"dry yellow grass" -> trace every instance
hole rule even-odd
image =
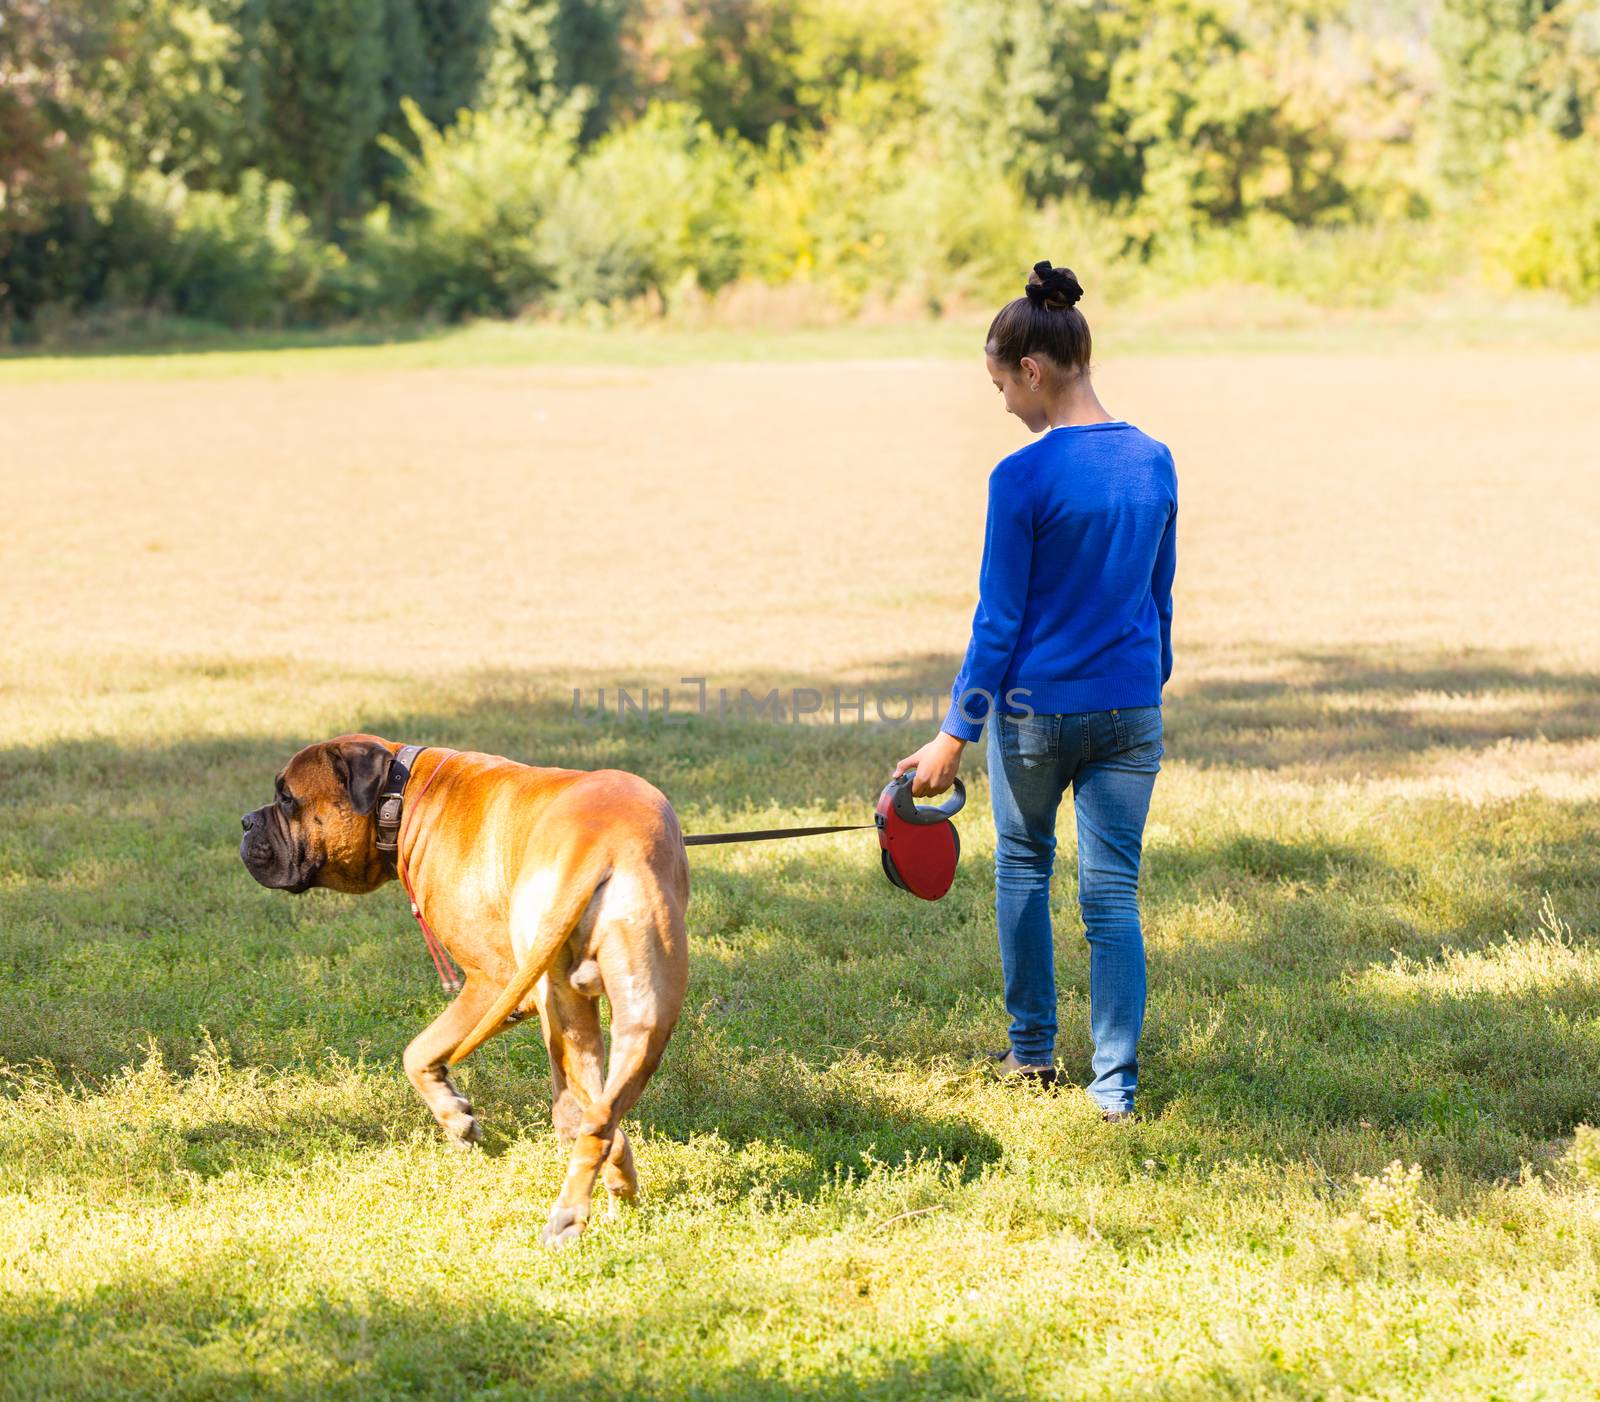
[[[293,355],[250,376],[0,384],[8,535],[0,570],[10,620],[3,650],[15,665],[69,656],[299,661],[417,676],[491,667],[566,685],[707,675],[729,685],[903,678],[930,692],[943,687],[970,620],[988,466],[1023,440],[974,360],[610,368],[297,369]],[[1111,357],[1098,373],[1107,404],[1175,448],[1182,496],[1175,692],[1216,708],[1284,682],[1310,687],[1320,724],[1301,733],[1298,760],[1341,769],[1324,730],[1471,732],[1426,773],[1466,793],[1553,786],[1587,794],[1597,773],[1591,669],[1600,659],[1600,464],[1592,409],[1600,351]],[[1418,766],[1381,767],[1414,788]],[[1393,661],[1412,678],[1398,688],[1384,670]]]
[[[610,370],[482,368],[0,386],[8,537],[0,577],[11,615],[7,651],[298,657],[387,667],[403,643],[428,667],[767,669],[817,672],[960,648],[970,616],[988,467],[1023,440],[975,362],[885,362]],[[1174,446],[1181,476],[1180,683],[1204,656],[1359,646],[1527,648],[1553,660],[1592,661],[1600,651],[1600,458],[1593,408],[1600,353],[1461,352],[1418,355],[1131,357],[1106,363],[1099,378],[1111,408]]]

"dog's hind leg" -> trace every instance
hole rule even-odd
[[[610,1056],[605,1086],[583,1107],[563,1184],[542,1236],[546,1245],[562,1245],[577,1239],[588,1222],[596,1178],[605,1167],[608,1190],[626,1199],[635,1188],[632,1154],[620,1129],[621,1118],[632,1108],[661,1059],[681,1011],[687,977],[687,942],[683,914],[687,901],[687,869],[681,844],[649,853],[657,868],[648,873],[619,864],[614,869],[606,904],[595,927],[591,946],[611,1012]]]
[[[595,1182],[602,1166],[608,1166],[618,1145],[620,1119],[633,1106],[662,1056],[672,1029],[671,1024],[613,1020],[610,1072],[605,1088],[584,1111],[573,1146],[566,1177],[543,1234],[545,1245],[562,1245],[576,1239],[588,1221]],[[618,1178],[630,1186],[631,1150],[624,1150],[627,1165],[616,1164]],[[614,1018],[624,1011],[613,1007]]]
[[[469,975],[461,992],[440,1015],[409,1044],[402,1060],[408,1078],[454,1144],[469,1148],[480,1141],[482,1134],[470,1103],[453,1082],[446,1067],[451,1054],[484,1015],[500,990],[486,982],[481,976]]]
[[[565,1244],[581,1234],[589,1216],[596,1177],[604,1166],[608,1188],[619,1197],[630,1197],[635,1188],[632,1155],[620,1128],[621,1118],[633,1107],[662,1057],[681,1010],[684,988],[685,944],[680,910],[665,906],[637,921],[626,939],[603,941],[599,960],[612,1013],[609,1067],[604,1088],[585,1106],[573,1144],[568,1171],[542,1238],[549,1245]]]
[[[534,994],[550,1065],[552,1088],[552,1119],[557,1136],[563,1144],[570,1145],[576,1138],[586,1108],[604,1090],[604,1048],[596,1000],[573,991],[559,967],[535,986]]]
[[[570,1147],[577,1140],[586,1110],[603,1094],[605,1082],[605,1053],[597,1002],[598,983],[577,988],[568,981],[565,970],[555,970],[535,988],[549,1061],[552,1084],[552,1119],[559,1141]],[[637,1198],[637,1178],[627,1134],[619,1126],[601,1173],[615,1209],[617,1202],[631,1203]]]

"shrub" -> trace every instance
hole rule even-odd
[[[341,309],[338,278],[345,264],[343,253],[313,237],[310,222],[295,209],[293,190],[283,182],[267,180],[259,171],[245,171],[236,194],[189,190],[179,181],[147,171],[135,179],[129,195],[137,209],[135,240],[154,234],[141,259],[135,252],[117,259],[108,287],[108,300],[117,305],[140,304],[237,326],[263,326],[323,317]],[[112,221],[110,235],[116,239],[128,226],[127,216]]]
[[[180,177],[146,169],[132,176],[103,156],[94,163],[89,198],[80,205],[62,208],[44,229],[9,242],[0,263],[0,314],[27,323],[44,310],[71,315],[94,306],[116,311],[147,310],[248,328],[322,319],[346,310],[345,255],[314,237],[308,220],[296,210],[292,189],[253,170],[243,173],[236,193],[190,190]]]
[[[746,268],[765,282],[813,281],[846,304],[856,303],[868,289],[883,282],[887,270],[884,252],[888,239],[879,203],[899,186],[910,145],[909,131],[895,125],[842,121],[825,131],[791,143],[782,132],[775,133],[758,170],[747,207]]]
[[[515,312],[545,294],[555,280],[545,247],[544,223],[563,187],[575,150],[577,120],[570,110],[549,117],[526,106],[460,112],[454,126],[441,131],[408,99],[403,107],[418,148],[414,152],[393,141],[385,145],[401,161],[400,199],[410,218],[392,222],[384,209],[368,220],[362,240],[362,258],[384,303],[414,311],[436,311],[448,316]]]
[[[903,183],[878,200],[875,211],[884,232],[884,247],[876,271],[881,281],[917,291],[928,310],[935,312],[969,296],[988,301],[1017,294],[1031,264],[1044,254],[1036,252],[1035,218],[1019,187],[1008,177],[939,164],[907,163]]]
[[[1574,1142],[1563,1157],[1563,1161],[1577,1179],[1600,1187],[1600,1128],[1587,1125],[1578,1125],[1574,1132]]]
[[[1258,211],[1236,225],[1196,230],[1187,236],[1164,238],[1157,243],[1150,265],[1155,280],[1172,290],[1227,283],[1265,286],[1327,305],[1382,305],[1398,293],[1439,289],[1462,275],[1470,262],[1464,240],[1457,229],[1443,221],[1398,221],[1382,224],[1303,228],[1280,216]]]
[[[564,308],[627,299],[652,290],[663,294],[687,277],[711,291],[733,280],[740,272],[744,240],[743,205],[749,186],[750,155],[735,141],[721,138],[684,105],[656,104],[636,122],[599,140],[565,176],[542,230],[538,248],[551,276],[553,304]]]
[[[798,279],[815,281],[849,308],[873,295],[935,311],[974,295],[990,300],[998,287],[1021,281],[1020,271],[1039,256],[1034,250],[1037,215],[1014,179],[963,160],[946,161],[918,129],[867,111],[863,102],[860,121],[846,121],[793,147],[774,142],[760,171],[749,204],[746,262],[750,272],[773,284]]]
[[[1491,187],[1484,238],[1486,260],[1520,287],[1558,291],[1576,302],[1587,302],[1600,294],[1600,133],[1589,133],[1567,141],[1540,131],[1521,140],[1505,169]]]
[[[1379,1176],[1354,1175],[1359,1192],[1361,1214],[1370,1223],[1398,1230],[1407,1230],[1415,1226],[1426,1214],[1427,1208],[1421,1197],[1422,1171],[1420,1164],[1413,1164],[1408,1168],[1397,1158]]]

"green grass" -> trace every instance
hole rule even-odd
[[[572,323],[480,322],[456,327],[433,324],[236,332],[204,324],[156,321],[138,333],[0,354],[0,385],[78,379],[149,379],[530,365],[639,366],[741,362],[799,362],[883,358],[975,358],[988,316],[968,315],[929,323],[847,324],[824,327],[689,327],[656,321],[613,327]],[[1173,299],[1100,310],[1092,318],[1101,355],[1411,351],[1467,346],[1518,348],[1590,348],[1600,345],[1600,318],[1551,298],[1523,295],[1503,299],[1474,295],[1403,299],[1384,308],[1329,308],[1260,289],[1224,287]]]
[[[674,798],[687,830],[860,819],[909,732],[876,726],[581,725],[538,677],[349,675],[287,662],[64,666],[10,677],[0,707],[12,744],[0,754],[0,1063],[0,1396],[610,1397],[1593,1396],[1600,1385],[1600,1159],[1574,1127],[1600,1117],[1600,803],[1537,790],[1484,799],[1398,780],[1493,754],[1504,733],[1592,733],[1600,680],[1588,674],[1523,677],[1498,658],[1326,656],[1312,688],[1200,682],[1170,698],[1168,756],[1151,818],[1144,903],[1152,973],[1140,1124],[1104,1127],[1081,1095],[1007,1091],[967,1067],[1002,1039],[985,782],[977,765],[957,888],[938,906],[913,902],[882,882],[871,833],[694,853],[690,1002],[665,1062],[631,1121],[646,1200],[563,1254],[536,1245],[563,1163],[549,1126],[545,1055],[531,1031],[498,1039],[464,1073],[491,1137],[485,1154],[449,1149],[402,1077],[398,1054],[442,999],[397,887],[364,899],[264,892],[237,862],[237,814],[264,801],[275,766],[299,743],[346,727],[564,764],[635,768]],[[1080,1083],[1087,1073],[1086,975],[1066,821],[1055,896],[1064,1067]],[[1438,717],[1391,703],[1421,693],[1455,699]]]

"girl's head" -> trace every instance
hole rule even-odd
[[[990,377],[1005,398],[1006,408],[1036,433],[1049,424],[1050,405],[1074,382],[1088,378],[1092,344],[1089,326],[1076,305],[1084,291],[1072,271],[1041,261],[1036,263],[1025,287],[1025,295],[1005,305],[992,321],[984,348]]]

